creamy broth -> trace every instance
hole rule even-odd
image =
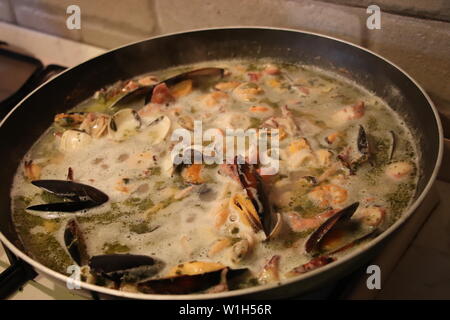
[[[281,281],[338,259],[369,241],[397,220],[413,199],[419,174],[417,152],[411,133],[402,120],[383,100],[356,84],[327,71],[309,66],[288,64],[275,61],[248,61],[233,60],[211,62],[156,72],[105,89],[71,111],[78,113],[57,116],[55,122],[32,148],[17,171],[11,192],[13,219],[21,240],[31,256],[51,268],[66,274],[67,266],[74,264],[63,240],[67,222],[75,217],[83,236],[89,257],[107,254],[133,254],[150,256],[163,263],[151,279],[163,278],[221,270],[225,267],[249,270],[230,289]],[[171,140],[172,132],[179,127],[193,130],[193,120],[202,120],[203,131],[210,128],[226,129],[273,128],[279,129],[280,159],[278,172],[271,176],[261,176],[273,213],[280,216],[281,232],[268,239],[264,231],[248,222],[240,210],[249,196],[231,165],[189,165],[174,168],[170,153],[176,142]],[[225,68],[224,76],[201,88],[185,83],[169,87],[169,94],[144,106],[132,103],[127,107],[136,110],[140,120],[139,128],[123,109],[112,108],[111,103],[133,86],[155,83],[184,71],[213,66]],[[60,201],[53,195],[31,184],[31,180],[46,179],[67,180],[69,168],[74,181],[95,187],[108,195],[109,201],[96,207],[71,213],[28,210],[28,206]],[[320,242],[320,246],[308,251],[306,243],[318,228],[331,217],[355,202],[360,203],[350,220],[340,221]],[[133,283],[119,284],[86,271],[84,280],[124,290],[139,290]],[[367,143],[365,153],[358,149],[362,129]],[[116,113],[116,130],[111,130],[110,118]],[[154,292],[151,285],[143,292]],[[217,282],[210,287],[220,288]]]

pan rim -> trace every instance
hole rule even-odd
[[[18,108],[32,95],[50,82],[55,80],[61,75],[85,63],[117,50],[143,42],[155,39],[190,33],[227,30],[269,30],[300,33],[311,35],[332,40],[349,45],[373,55],[394,67],[415,85],[426,99],[433,112],[438,131],[439,141],[438,153],[434,168],[428,181],[421,193],[396,222],[367,244],[358,248],[352,252],[332,263],[311,271],[303,275],[284,280],[277,283],[262,285],[219,293],[208,294],[200,293],[177,295],[149,294],[125,292],[83,282],[80,283],[81,288],[87,290],[121,298],[153,300],[196,300],[215,299],[237,297],[273,289],[277,287],[290,285],[314,277],[331,269],[336,268],[358,256],[362,252],[374,247],[395,231],[408,220],[425,198],[435,181],[442,162],[443,152],[443,130],[438,112],[433,102],[419,83],[400,67],[391,61],[376,53],[346,40],[300,29],[270,27],[260,26],[232,26],[228,27],[204,28],[188,30],[161,35],[140,40],[109,50],[102,54],[85,61],[62,72],[54,78],[50,79],[31,92],[18,103],[4,118],[0,123],[1,128],[13,112]],[[23,252],[8,240],[0,230],[0,240],[16,255],[48,277],[52,277],[66,284],[70,278],[45,266]]]

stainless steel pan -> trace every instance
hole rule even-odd
[[[276,285],[267,285],[246,289],[214,294],[172,295],[148,295],[122,292],[84,283],[79,293],[96,292],[102,296],[147,299],[201,299],[240,296],[259,298],[276,298],[292,296],[318,287],[332,280],[345,276],[367,261],[388,241],[390,236],[412,215],[427,193],[435,179],[441,161],[443,144],[442,130],[438,114],[430,99],[421,87],[401,69],[385,59],[365,49],[344,41],[312,33],[293,30],[266,28],[225,28],[201,30],[174,34],[153,38],[118,48],[70,69],[38,88],[17,105],[0,124],[0,149],[2,153],[0,176],[0,240],[20,259],[24,261],[39,273],[64,285],[67,279],[66,275],[58,273],[45,267],[27,254],[19,240],[11,220],[11,201],[9,194],[14,174],[21,159],[36,140],[50,125],[55,113],[64,112],[90,96],[97,90],[120,79],[126,79],[147,72],[178,65],[218,59],[270,57],[287,61],[310,64],[332,70],[357,82],[381,97],[400,114],[413,131],[421,156],[420,169],[421,175],[414,203],[395,224],[367,245],[336,262],[308,273],[301,277],[288,280]],[[0,282],[0,287],[8,285],[4,275]],[[24,271],[16,266],[9,274]]]

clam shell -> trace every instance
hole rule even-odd
[[[92,139],[90,135],[83,131],[75,129],[71,129],[65,131],[61,137],[59,148],[61,152],[73,152],[81,149],[87,146],[91,143]]]
[[[115,113],[111,118],[108,127],[108,134],[113,140],[118,141],[122,141],[129,137],[133,135],[138,131],[142,124],[141,118],[136,111],[130,108],[125,108]]]

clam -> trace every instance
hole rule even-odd
[[[113,281],[117,284],[122,283],[134,283],[151,277],[157,274],[163,268],[164,263],[151,257],[143,255],[121,254],[108,254],[104,255],[93,256],[89,261],[89,265],[91,273],[98,277],[100,276]]]
[[[30,183],[36,186],[59,197],[68,199],[73,201],[68,201],[55,203],[51,203],[31,206],[27,208],[28,210],[58,212],[73,212],[87,209],[95,207],[105,203],[109,199],[107,195],[101,191],[91,186],[71,181],[61,180],[35,180]]]
[[[63,132],[60,141],[59,149],[63,152],[73,152],[84,148],[92,142],[92,138],[89,134],[84,131],[76,129],[70,129]]]
[[[356,143],[357,154],[350,154],[350,149],[346,149],[346,152],[338,155],[338,158],[347,169],[348,167],[350,174],[354,175],[359,166],[368,161],[370,156],[370,147],[368,138],[364,128],[361,124],[359,127]]]
[[[140,137],[142,137],[148,142],[153,145],[156,144],[161,143],[165,138],[169,132],[171,127],[171,120],[166,116],[162,115],[151,119],[145,119],[146,123],[146,127],[142,129],[143,133]]]
[[[99,138],[104,135],[103,134],[107,132],[108,125],[110,121],[109,116],[102,114],[97,114],[91,113],[86,116],[84,120],[80,125],[79,129],[85,131],[90,134],[93,138]]]
[[[174,294],[187,294],[206,290],[219,284],[223,283],[221,275],[223,274],[223,270],[227,269],[226,276],[226,280],[230,281],[244,274],[249,269],[231,269],[219,263],[196,261],[190,261],[192,262],[183,263],[173,268],[169,272],[165,277],[145,280],[138,283],[138,290],[145,293]]]
[[[242,239],[238,241],[232,246],[231,253],[231,261],[236,264],[240,263],[243,260],[251,253],[255,244],[252,235],[249,234],[245,239]]]
[[[119,109],[129,105],[132,103],[147,104],[150,102],[159,102],[153,99],[153,94],[156,88],[163,88],[163,86],[174,92],[167,92],[175,97],[184,95],[191,90],[193,86],[200,87],[204,86],[208,82],[212,80],[221,78],[224,73],[224,69],[220,68],[211,67],[209,68],[203,68],[183,73],[167,79],[161,82],[154,84],[140,86],[129,92],[114,102],[111,106],[112,108]],[[185,81],[190,80],[192,81]]]
[[[117,141],[121,141],[125,139],[130,136],[134,135],[141,126],[142,122],[140,117],[136,111],[130,108],[126,108],[117,112],[111,117],[108,128],[108,134],[112,139]]]

